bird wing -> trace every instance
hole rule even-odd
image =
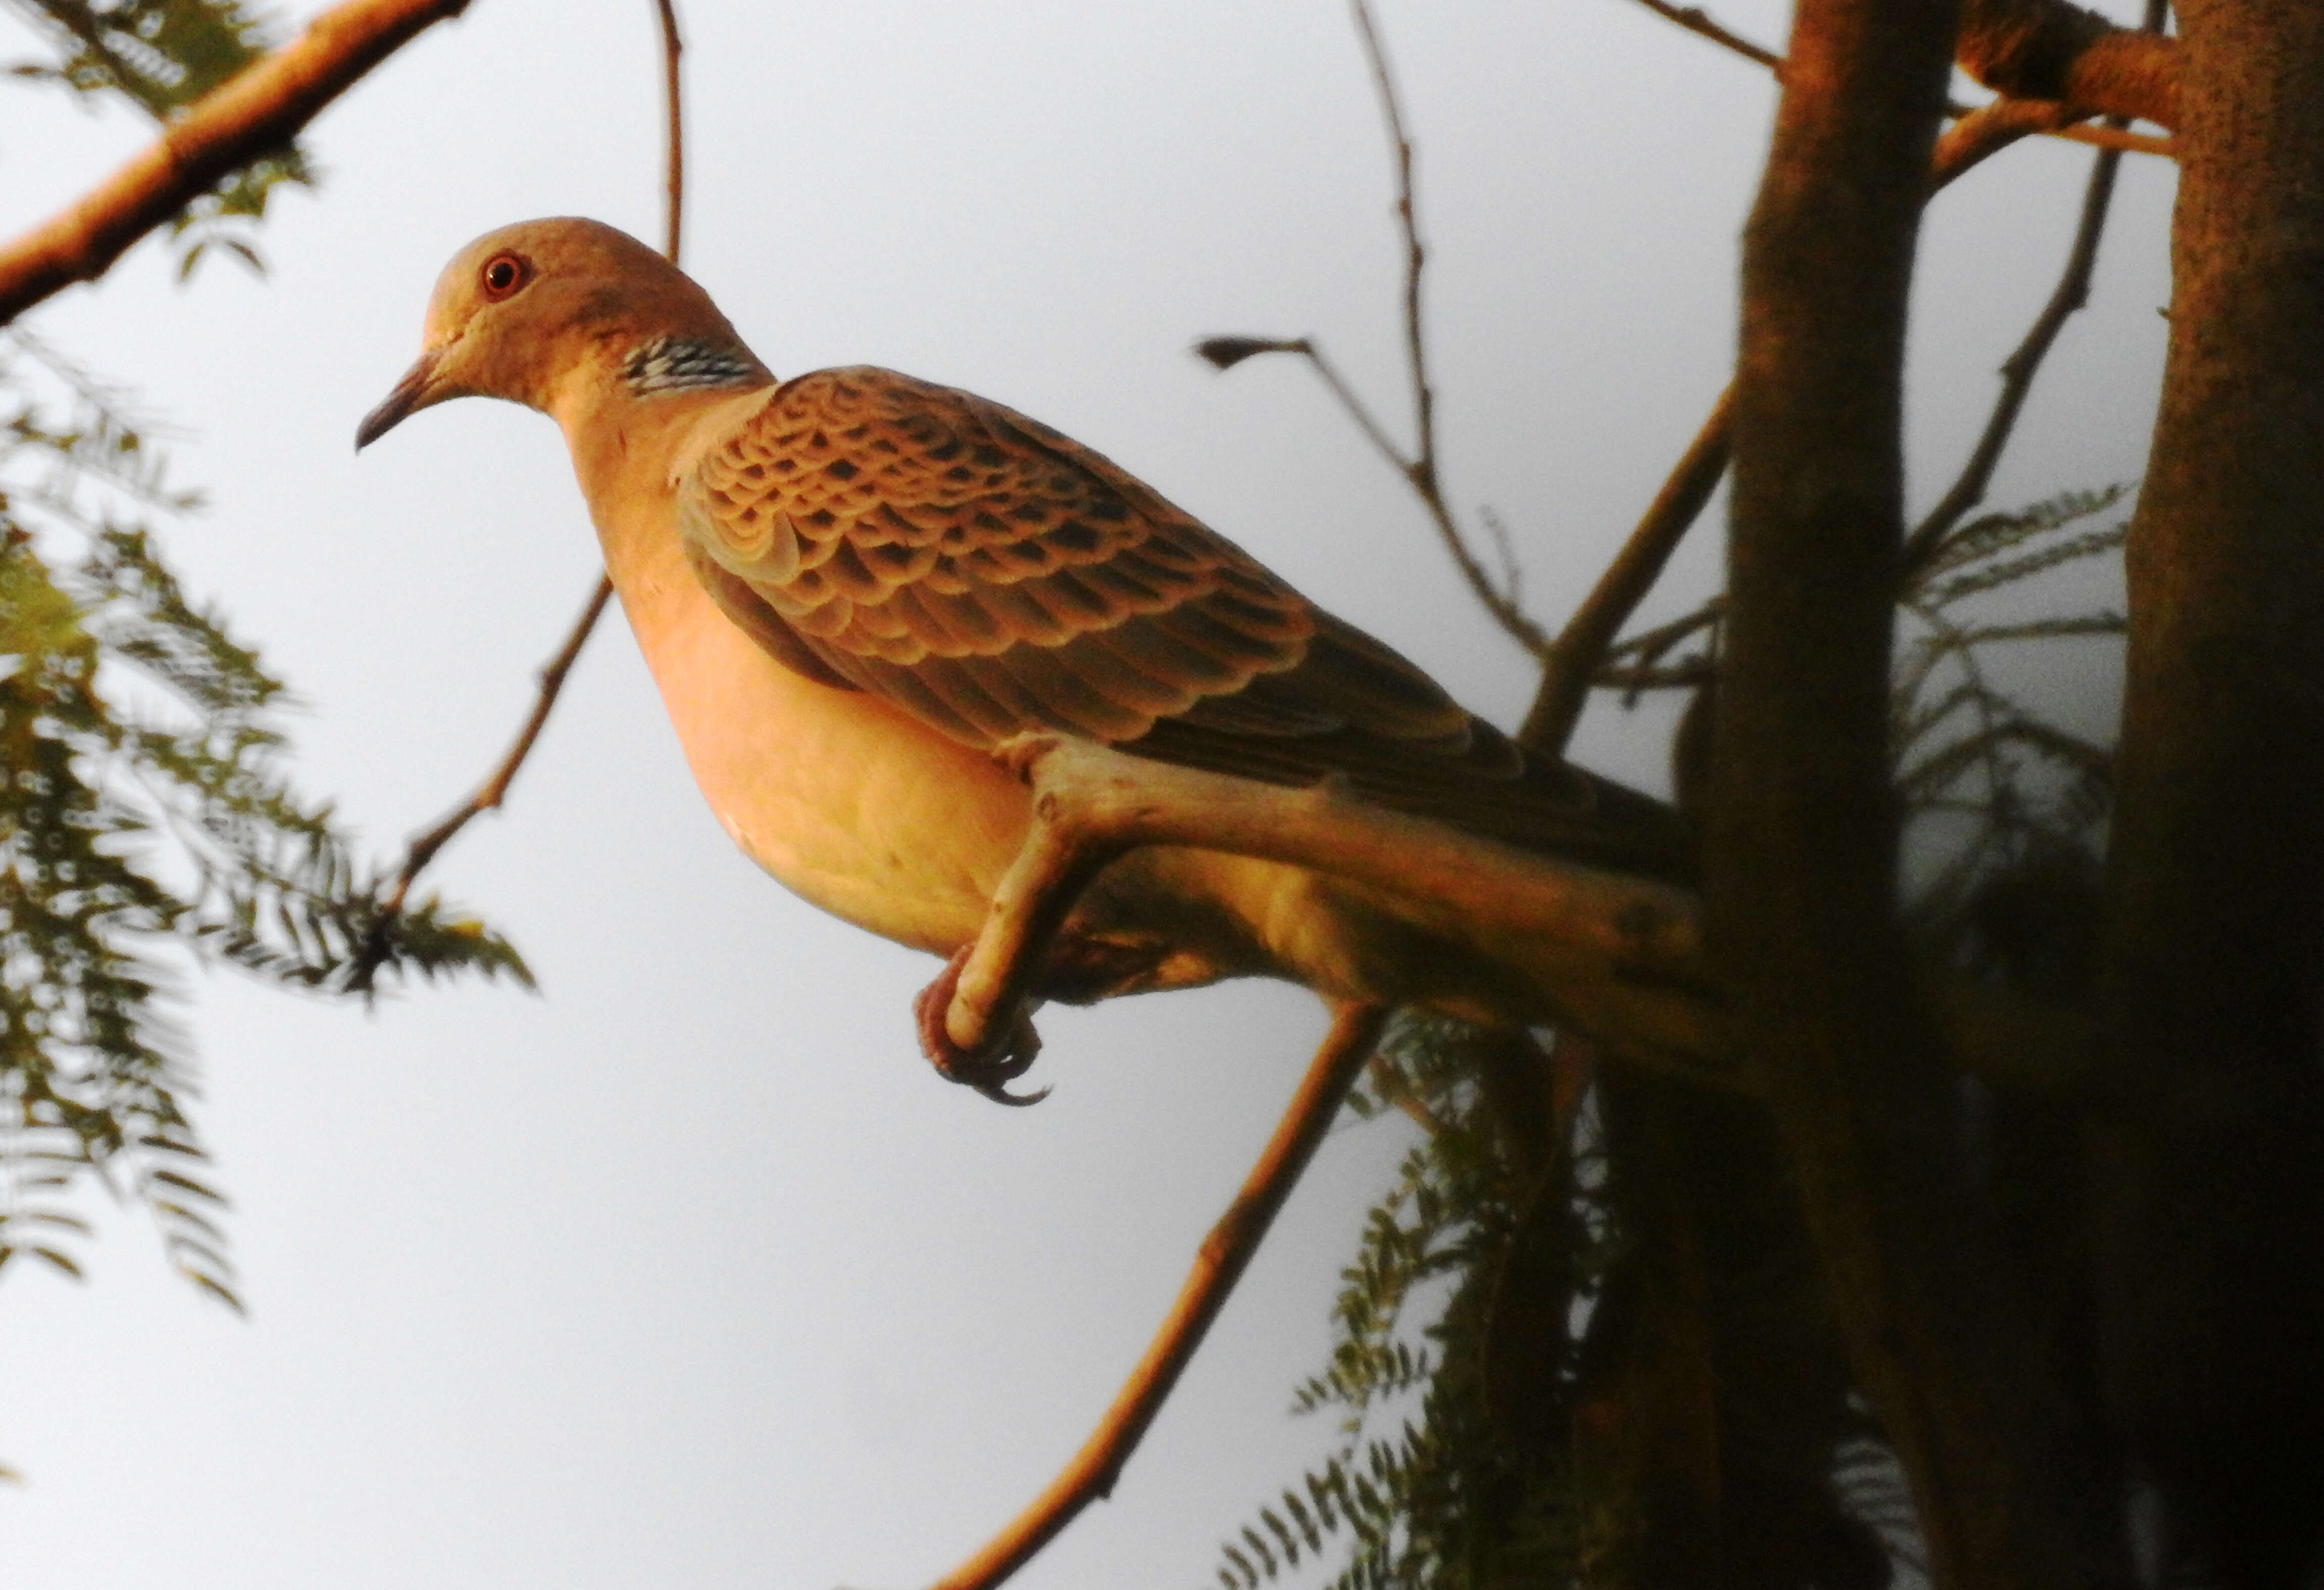
[[[1314,606],[1262,565],[1096,452],[994,402],[879,368],[816,371],[785,383],[678,483],[678,522],[696,568],[724,610],[771,652],[806,675],[881,696],[954,740],[985,749],[1024,731],[1066,731],[1167,761],[1277,783],[1305,784],[1335,771],[1386,802],[1522,843],[1545,824],[1554,849],[1617,789],[1550,759],[1532,758],[1457,704],[1408,660]]]

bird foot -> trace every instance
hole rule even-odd
[[[1038,1103],[1050,1093],[1047,1086],[1028,1094],[1013,1093],[1006,1086],[1030,1068],[1042,1043],[1028,1014],[1021,1010],[976,1049],[964,1048],[950,1037],[945,1021],[959,980],[973,946],[954,952],[938,976],[915,998],[914,1012],[922,1052],[945,1079],[972,1087],[989,1099],[1018,1108]]]

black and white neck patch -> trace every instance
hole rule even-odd
[[[659,337],[638,347],[623,362],[622,375],[632,391],[640,394],[749,385],[765,381],[765,376],[746,356],[733,348],[672,337]]]

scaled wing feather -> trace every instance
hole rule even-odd
[[[1675,853],[1665,809],[1555,762],[1527,758],[1392,650],[1318,609],[1248,555],[1097,453],[995,402],[882,369],[848,366],[785,382],[678,484],[678,522],[690,555],[722,608],[773,654],[808,677],[881,695],[944,735],[983,749],[1028,730],[1081,734],[1157,758],[1277,782],[1301,783],[1337,772],[1387,802],[1525,844],[1594,851],[1638,865],[1637,851]]]

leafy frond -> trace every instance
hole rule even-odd
[[[2061,568],[2116,550],[2126,527],[2076,531],[2079,523],[2117,504],[2128,489],[2119,486],[2068,494],[2011,513],[1989,515],[1955,530],[1903,596],[1899,607],[1907,625],[1895,684],[1892,735],[1896,787],[1913,842],[1918,878],[1910,910],[1918,931],[1961,967],[2061,991],[2058,979],[2086,965],[2095,924],[2098,860],[2113,802],[2112,751],[2055,721],[2041,707],[1997,684],[1985,659],[1991,647],[2118,637],[2126,622],[2111,608],[2000,618],[1965,616],[1954,609]]]
[[[1407,1014],[1399,1019],[1352,1108],[1367,1119],[1399,1111],[1431,1123],[1369,1217],[1333,1308],[1335,1340],[1327,1364],[1296,1390],[1294,1412],[1336,1416],[1336,1440],[1325,1457],[1222,1543],[1216,1577],[1229,1590],[1249,1590],[1338,1551],[1337,1590],[1390,1585],[1480,1586],[1561,1572],[1581,1559],[1589,1506],[1571,1466],[1542,1463],[1493,1438],[1487,1361],[1500,1280],[1540,1199],[1579,1193],[1578,1180],[1561,1174],[1554,1193],[1517,1183],[1478,1077],[1477,1032],[1454,1021]],[[1583,1246],[1605,1246],[1614,1235],[1603,1221],[1584,1223]],[[1576,1340],[1553,1375],[1570,1382]],[[1586,1256],[1574,1271],[1587,1283],[1595,1268]]]
[[[189,597],[135,513],[182,509],[191,499],[167,489],[164,465],[113,393],[33,343],[0,339],[0,396],[14,416],[0,430],[0,1265],[21,1254],[78,1276],[74,1243],[88,1231],[64,1201],[77,1181],[89,1176],[147,1209],[173,1265],[204,1291],[235,1301],[217,1193],[186,1110],[194,1090],[188,1042],[171,1010],[189,952],[298,989],[342,991],[359,948],[380,935],[378,876],[362,863],[329,805],[307,800],[290,782],[278,717],[286,691],[216,611]],[[429,979],[464,972],[531,980],[506,939],[432,898],[401,914],[386,936],[389,969]]]

